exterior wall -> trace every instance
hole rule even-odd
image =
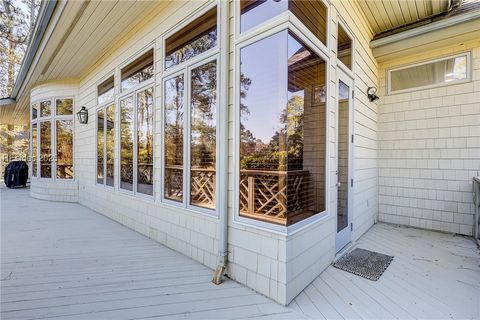
[[[162,2],[112,48],[81,79],[75,104],[76,112],[84,105],[88,110],[90,119],[87,125],[75,125],[75,175],[79,185],[79,202],[139,232],[212,268],[217,265],[218,245],[218,218],[179,208],[160,202],[162,136],[161,132],[162,108],[161,84],[162,68],[162,35],[204,4],[200,1],[178,2]],[[352,74],[355,78],[354,127],[355,140],[354,155],[354,174],[353,241],[373,225],[377,211],[377,112],[376,105],[369,103],[366,94],[367,86],[377,86],[377,66],[369,48],[371,33],[356,3],[334,2],[330,11],[330,53],[332,57],[328,63],[330,70],[328,89],[329,98],[327,124],[328,158],[327,215],[292,234],[287,235],[260,228],[234,222],[234,162],[234,116],[233,71],[235,67],[234,46],[234,20],[235,4],[232,0],[229,4],[229,54],[226,63],[230,72],[228,89],[229,93],[228,110],[228,207],[228,276],[283,304],[287,304],[335,259],[336,202],[332,194],[336,193],[335,154],[335,118],[337,86],[336,37],[337,31],[336,24],[340,16],[355,35],[354,68]],[[118,173],[115,178],[115,188],[96,185],[96,90],[99,83],[115,71],[115,97],[119,96],[119,67],[152,43],[154,47],[156,77],[155,81],[154,176],[154,199],[148,199],[118,191],[119,180]],[[115,154],[119,153],[118,135]],[[115,163],[117,174],[119,165],[117,156]],[[118,120],[118,104],[116,110]]]
[[[30,196],[38,199],[54,201],[69,202],[78,202],[78,178],[76,172],[77,165],[74,157],[74,180],[67,180],[48,178],[31,177],[32,166],[29,162],[30,180]],[[59,97],[74,97],[74,109],[80,109],[77,101],[78,83],[74,81],[63,81],[61,82],[52,82],[40,85],[33,88],[30,93],[30,102],[36,102],[43,100]],[[74,130],[79,125],[76,118],[74,120]],[[74,118],[76,117],[75,112],[78,110],[74,110]],[[52,153],[56,152],[54,149]]]
[[[472,51],[472,82],[385,96],[380,99],[379,132],[380,147],[379,158],[379,220],[387,222],[468,235],[472,235],[474,207],[472,201],[472,177],[478,175],[480,167],[480,42],[479,40],[455,46],[428,52],[380,64],[381,94],[385,95],[386,70],[393,67],[467,51]]]
[[[335,258],[336,214],[336,188],[335,123],[337,104],[337,93],[338,89],[336,53],[337,43],[337,23],[341,20],[350,30],[354,37],[353,70],[351,74],[354,80],[354,86],[355,94],[353,115],[354,119],[353,177],[354,181],[353,194],[353,205],[351,218],[353,225],[352,241],[355,241],[373,225],[376,217],[378,208],[377,169],[377,106],[369,101],[366,95],[367,87],[372,86],[377,86],[377,65],[369,47],[369,42],[372,35],[364,17],[360,15],[361,11],[354,2],[333,1],[330,12],[330,26],[331,72],[329,90],[331,100],[328,124],[329,128],[328,138],[330,143],[329,152],[330,175],[329,184],[329,214],[325,219],[287,238],[287,304],[324,270]]]

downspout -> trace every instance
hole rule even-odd
[[[228,174],[228,105],[229,101],[228,96],[229,87],[228,83],[229,67],[228,47],[229,43],[229,18],[228,5],[227,1],[220,1],[221,32],[220,47],[220,71],[219,82],[221,90],[220,93],[220,104],[222,111],[218,113],[220,119],[219,132],[219,166],[217,175],[219,192],[218,207],[219,216],[218,227],[218,265],[213,275],[212,282],[217,285],[221,284],[228,262],[228,184],[227,180]]]

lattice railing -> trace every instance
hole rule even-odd
[[[213,208],[215,207],[216,179],[216,173],[215,169],[195,168],[191,170],[191,204],[198,205],[204,207],[208,207]]]
[[[303,211],[309,206],[308,191],[308,171],[270,171],[248,170],[241,170],[240,175],[240,211],[242,215],[249,216],[282,224],[286,224],[287,213],[295,213]]]

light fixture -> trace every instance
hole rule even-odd
[[[371,103],[372,102],[373,102],[379,99],[380,98],[376,95],[377,89],[376,87],[368,87],[367,91],[367,95]]]
[[[88,122],[88,111],[85,106],[82,106],[81,110],[78,113],[77,111],[77,116],[80,123],[83,124],[87,124]]]

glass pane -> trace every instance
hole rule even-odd
[[[120,101],[120,140],[120,161],[121,179],[120,188],[132,191],[133,189],[133,148],[134,136],[133,138],[134,130],[134,100],[132,96]]]
[[[57,146],[57,178],[66,179],[72,179],[74,174],[73,161],[73,120],[62,120],[56,122]]]
[[[102,104],[106,102],[110,101],[114,99],[114,78],[115,77],[111,76],[97,87],[98,104]]]
[[[110,186],[114,186],[114,166],[115,130],[115,105],[111,105],[106,108],[107,117],[106,118],[106,185]]]
[[[240,101],[241,122],[240,127],[240,215],[284,225],[289,225],[325,210],[325,165],[326,159],[325,146],[326,123],[325,94],[325,62],[290,33],[286,30],[241,49]]]
[[[73,99],[56,99],[56,114],[59,115],[72,115],[73,113]]]
[[[153,55],[153,49],[147,52],[121,70],[121,91],[123,92],[142,82],[147,80],[153,77],[154,72]]]
[[[37,117],[38,108],[38,104],[32,104],[32,119],[36,119]]]
[[[102,184],[104,183],[104,147],[105,143],[104,139],[104,130],[105,120],[104,111],[105,110],[101,109],[97,111],[97,183]]]
[[[327,35],[327,9],[321,0],[313,1],[299,0],[295,1],[281,0],[242,0],[240,5],[241,7],[241,19],[240,23],[241,32],[246,31],[288,10],[296,16],[322,43],[326,45]]]
[[[446,59],[439,61],[428,63],[399,70],[395,70],[391,72],[391,90],[394,91],[440,84],[446,84],[450,82],[459,81],[467,79],[467,55],[458,57]]]
[[[349,87],[340,80],[339,85],[338,116],[338,181],[339,183],[337,197],[338,197],[337,212],[337,231],[342,230],[349,225],[348,216],[348,186],[349,146]]]
[[[211,209],[215,209],[216,189],[216,115],[217,73],[216,62],[210,62],[192,70],[191,77],[191,160],[190,203],[194,205]]]
[[[37,136],[38,132],[37,128],[37,124],[32,124],[32,151],[31,155],[32,159],[32,175],[33,177],[37,177],[37,167],[38,163],[37,152],[38,145],[37,144]]]
[[[40,103],[40,115],[41,117],[50,116],[51,114],[51,101],[43,101],[41,102]]]
[[[51,150],[51,122],[50,121],[46,122],[42,122],[40,125],[40,176],[46,178],[51,178],[51,161],[52,157]]]
[[[340,61],[347,67],[352,70],[352,41],[349,36],[344,29],[339,23],[338,25],[337,56]]]
[[[137,146],[138,150],[137,185],[137,191],[144,194],[153,195],[153,88],[150,88],[137,94]]]
[[[242,0],[240,4],[241,8],[241,19],[240,24],[241,32],[247,31],[253,27],[258,25],[284,12],[288,9],[288,1],[286,0],[281,1],[269,0]]]
[[[166,49],[165,58],[165,68],[167,69],[190,59],[216,46],[217,42],[217,8],[215,7],[165,40],[165,45]]]
[[[164,139],[165,166],[164,177],[164,198],[181,202],[183,201],[183,159],[184,101],[184,76],[180,75],[165,82],[165,87],[164,94],[165,98],[164,106],[165,110]]]

